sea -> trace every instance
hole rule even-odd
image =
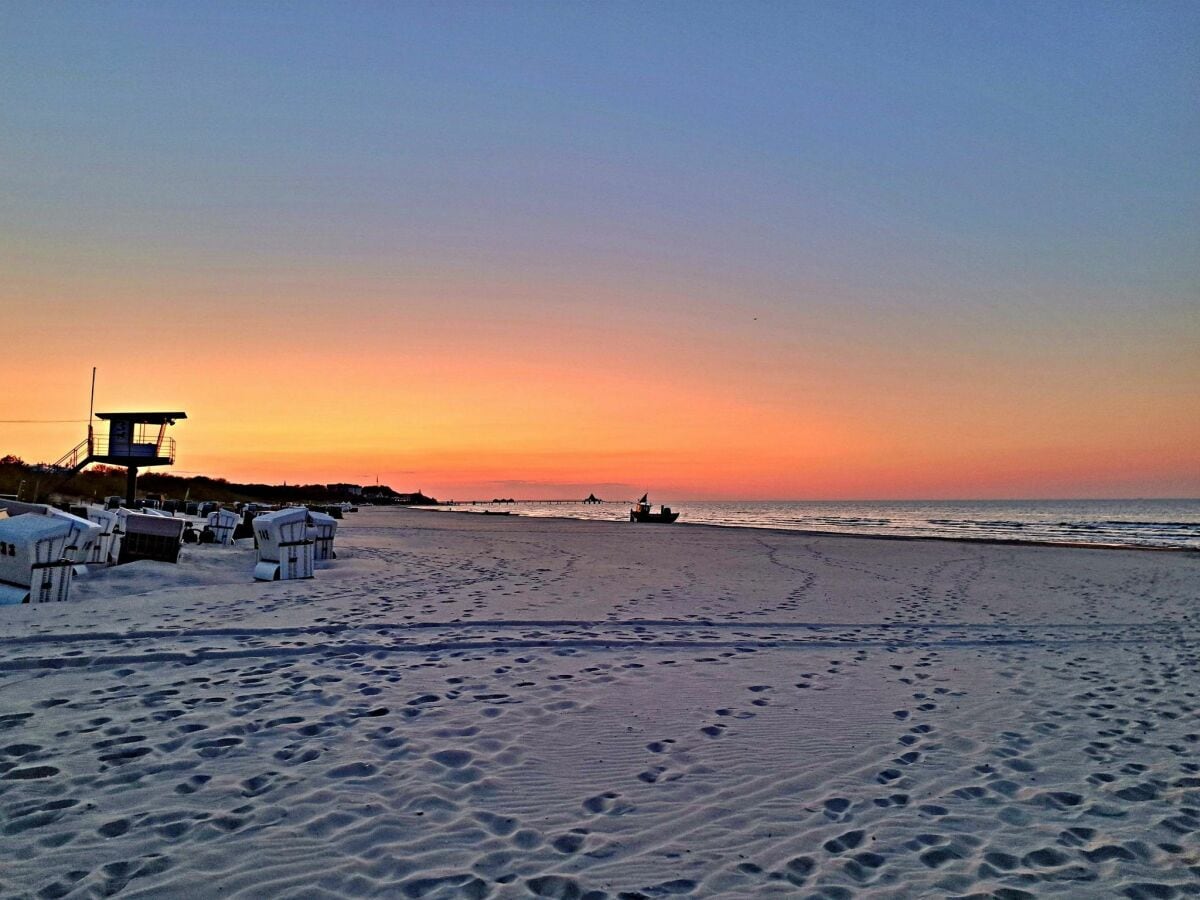
[[[746,528],[760,528],[874,535],[1096,544],[1122,546],[1200,549],[1200,499],[1094,500],[883,501],[693,501],[651,497],[656,507],[661,501],[680,513],[679,523]],[[455,505],[439,509],[464,512],[503,511],[522,516],[628,521],[629,501],[596,504],[518,501],[514,503]]]

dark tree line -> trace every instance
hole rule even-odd
[[[237,502],[286,503],[293,502],[329,503],[361,499],[347,493],[329,491],[325,484],[293,485],[275,485],[259,483],[241,483],[203,476],[188,477],[148,471],[138,477],[138,494],[160,495],[169,499],[211,500],[228,503]],[[45,502],[52,492],[67,497],[99,502],[109,495],[125,496],[125,469],[95,464],[63,484],[63,475],[46,466],[27,463],[14,455],[0,457],[0,494],[19,495],[21,500]]]

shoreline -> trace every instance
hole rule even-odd
[[[1163,553],[1200,554],[1200,548],[1135,544],[1117,544],[1075,541],[1055,541],[1030,539],[935,535],[876,534],[816,529],[784,528],[773,526],[677,521],[668,527],[704,528],[761,531],[778,534],[792,534],[808,536],[831,536],[857,539],[895,541],[924,541],[1009,546],[1051,547],[1093,550],[1128,550]],[[408,506],[394,508],[425,512],[471,515],[495,519],[549,520],[618,525],[637,524],[618,519],[611,520],[553,515],[531,515],[513,511],[506,516],[456,509],[441,510],[431,507]]]

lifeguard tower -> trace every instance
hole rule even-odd
[[[134,504],[136,480],[139,468],[173,465],[175,460],[175,440],[166,436],[166,428],[187,417],[185,412],[115,412],[111,413],[97,413],[97,418],[108,423],[108,438],[91,435],[89,462],[127,467],[126,502]]]
[[[97,413],[96,417],[108,423],[108,436],[96,435],[90,425],[87,439],[56,463],[55,467],[68,470],[68,478],[92,463],[100,463],[127,468],[126,501],[131,507],[135,500],[136,479],[140,468],[172,465],[175,460],[175,440],[165,435],[167,427],[187,418],[186,412],[168,412],[119,412]]]

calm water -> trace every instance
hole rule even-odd
[[[739,527],[759,527],[867,534],[1016,539],[1050,542],[1061,541],[1200,549],[1200,500],[993,501],[759,502],[674,501],[653,496],[655,506],[662,501],[681,513],[680,522]],[[593,520],[627,520],[629,503],[581,504],[544,504],[519,502],[511,505],[452,507],[479,512],[485,509],[510,510],[514,515],[553,516]]]

